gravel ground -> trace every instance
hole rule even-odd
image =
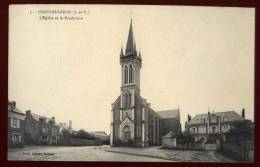
[[[172,150],[162,149],[159,147],[136,148],[124,147],[102,147],[103,150],[110,152],[116,152],[128,154],[133,155],[138,155],[148,157],[154,157],[163,159],[170,160],[177,162],[219,162],[224,163],[237,162],[224,156],[215,151],[203,151],[183,150]]]
[[[169,160],[167,160],[156,158],[147,157],[132,155],[115,153],[102,150],[102,148],[108,148],[105,146],[100,147],[95,146],[77,147],[70,147],[48,146],[26,146],[23,148],[17,148],[13,149],[13,148],[8,150],[8,160],[12,160],[33,161],[39,161],[37,160],[44,161],[118,161],[122,162],[126,161],[133,162],[172,162]]]

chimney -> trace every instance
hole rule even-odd
[[[27,110],[26,113],[26,115],[30,115],[31,114],[31,110]]]
[[[11,103],[13,107],[14,105],[14,109],[16,107],[16,103],[17,102],[13,101]]]
[[[46,121],[47,121],[46,117],[41,117],[39,118],[42,122],[47,123]]]
[[[55,125],[55,117],[51,117],[53,125],[54,123]]]
[[[69,129],[72,129],[72,122],[73,121],[69,120]]]
[[[188,113],[188,123],[191,119],[191,117]]]
[[[13,101],[9,103],[11,107],[11,110],[14,110],[16,107],[16,103],[17,102]]]
[[[245,109],[243,107],[241,114],[242,118],[245,118]]]

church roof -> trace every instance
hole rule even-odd
[[[157,111],[157,112],[160,116],[162,118],[179,118],[179,116],[180,114],[178,109],[174,109],[176,110],[169,110]]]
[[[125,53],[125,55],[133,53],[135,50],[136,52],[136,48],[134,39],[134,35],[132,25],[132,19],[131,21],[129,31],[127,43]]]
[[[220,121],[224,122],[222,121],[231,122],[236,121],[240,121],[244,120],[237,112],[233,111],[224,111],[226,112],[221,112],[211,113],[210,117],[211,116],[219,116],[223,118],[226,118],[226,120],[223,119]],[[208,114],[199,114],[197,115],[188,122],[189,125],[194,124],[199,124],[204,123],[204,119],[205,121],[208,117]]]

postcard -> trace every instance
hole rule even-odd
[[[255,9],[242,7],[179,6],[171,5],[110,5],[64,4],[11,4],[9,8],[8,95],[8,161],[83,161],[146,162],[204,162],[229,163],[254,162],[254,83]]]

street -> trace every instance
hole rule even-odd
[[[24,160],[35,161],[39,160],[44,161],[129,161],[134,162],[138,161],[147,162],[235,162],[213,151],[202,151],[180,150],[165,150],[158,147],[137,148],[121,147],[99,146],[70,147],[56,146],[26,146],[23,148],[15,148],[9,149],[8,154],[8,160]]]
[[[9,149],[8,154],[8,160],[26,160],[33,161],[37,160],[46,161],[146,161],[153,162],[155,161],[166,162],[170,160],[166,160],[153,158],[139,156],[124,154],[115,153],[104,151],[102,150],[100,146],[91,146],[79,147],[75,147],[43,146],[26,146],[23,148],[19,148]]]

